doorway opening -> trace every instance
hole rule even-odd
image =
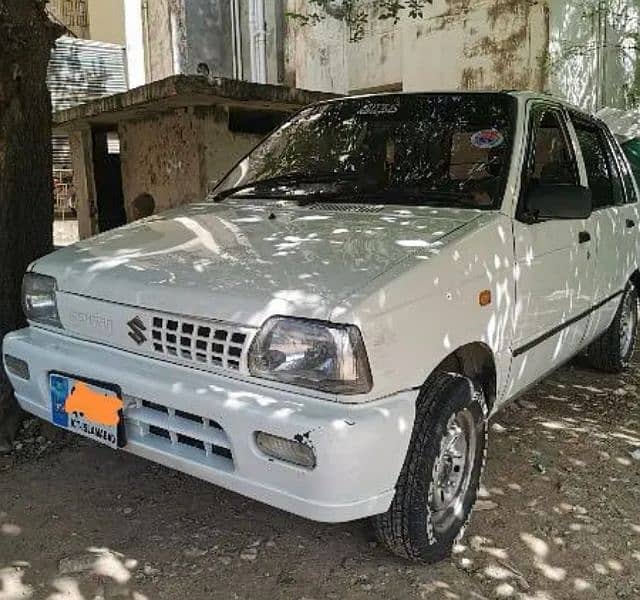
[[[93,155],[95,186],[96,191],[98,231],[103,232],[124,225],[127,221],[124,200],[121,165],[120,148],[120,142],[117,130],[106,128],[94,128],[92,132],[93,142]]]

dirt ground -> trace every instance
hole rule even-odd
[[[640,364],[638,360],[625,376],[606,376],[575,366],[567,367],[498,415],[492,422],[489,460],[480,502],[464,541],[451,560],[436,566],[412,565],[393,558],[374,542],[366,521],[336,526],[311,523],[151,463],[74,438],[34,421],[28,422],[12,455],[0,459],[0,600],[23,598],[69,599],[92,598],[236,599],[495,598],[547,599],[584,598],[640,598]]]

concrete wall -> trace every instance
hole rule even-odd
[[[159,80],[174,74],[196,74],[201,63],[206,64],[213,76],[233,77],[233,58],[231,4],[229,0],[91,0],[95,2],[124,2],[126,6],[125,22],[128,57],[133,82],[138,85]],[[282,83],[284,75],[283,57],[284,0],[267,0],[265,6],[267,61],[267,83]],[[240,0],[240,43],[242,55],[243,79],[249,80],[251,73],[250,37],[249,26],[249,0]],[[141,72],[144,63],[144,78]]]
[[[89,18],[91,39],[120,45],[124,46],[126,42],[125,33],[124,6],[123,0],[89,0],[88,7],[88,14]]]
[[[126,52],[128,76],[129,84],[131,88],[139,87],[145,84],[146,80],[146,68],[144,34],[143,11],[141,4],[139,0],[124,0],[125,16]]]
[[[403,36],[402,80],[404,89],[411,91],[438,89],[542,89],[544,85],[543,63],[548,43],[548,8],[545,2],[525,2],[521,0],[435,0],[433,13],[422,21],[403,21]]]
[[[550,91],[586,109],[595,111],[605,106],[626,108],[638,101],[636,88],[638,81],[638,53],[636,49],[636,37],[640,24],[638,3],[633,0],[609,0],[605,3],[600,3],[596,0],[551,0],[550,33],[551,37],[548,67]]]
[[[327,19],[316,26],[299,26],[292,20],[288,21],[286,45],[286,81],[288,85],[304,89],[327,91],[345,94],[349,89],[347,62],[348,31],[344,24],[332,19]],[[288,12],[305,13],[307,4],[305,0],[288,0],[287,6]]]
[[[187,50],[183,73],[196,74],[199,63],[206,64],[211,74],[216,76],[233,77],[232,30],[230,0],[204,0],[196,1],[192,0],[185,2],[186,28],[186,42]]]
[[[349,33],[343,23],[330,17],[316,27],[289,26],[288,76],[298,87],[345,93],[356,91],[399,88],[411,91],[441,89],[485,89],[520,88],[541,89],[544,81],[544,58],[548,42],[548,25],[549,13],[546,1],[498,0],[434,0],[433,5],[425,7],[424,18],[415,20],[405,17],[396,26],[389,20],[381,22],[371,10],[364,39],[356,43],[348,43]],[[306,3],[301,0],[288,0],[289,11],[303,12]]]
[[[174,34],[177,28],[176,23],[178,23],[180,28],[184,28],[184,18],[182,10],[182,4],[180,0],[153,0],[146,3],[147,8],[143,13],[143,35],[146,51],[147,82],[163,79],[176,73],[175,65],[179,58],[176,54],[177,45],[174,41]]]
[[[128,218],[132,219],[132,203],[141,194],[150,194],[154,198],[157,212],[187,203],[203,199],[216,181],[231,168],[233,164],[259,141],[260,136],[233,133],[228,130],[226,111],[212,107],[202,107],[177,110],[154,117],[140,120],[122,122],[119,127],[125,206]]]

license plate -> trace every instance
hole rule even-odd
[[[58,426],[113,448],[119,448],[124,446],[124,423],[122,409],[123,404],[117,387],[91,382],[64,375],[50,374],[50,390],[52,422]]]

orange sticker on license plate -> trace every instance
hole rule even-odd
[[[122,413],[123,403],[118,393],[111,389],[62,375],[50,374],[50,389],[52,409],[52,422],[57,425],[115,448],[120,446],[119,442],[123,441],[123,435]]]
[[[120,421],[119,411],[124,407],[122,400],[110,392],[96,391],[86,384],[80,381],[74,381],[73,386],[65,404],[65,412],[69,415],[77,413],[83,416],[86,420],[95,424],[102,425],[109,427],[117,426]]]

